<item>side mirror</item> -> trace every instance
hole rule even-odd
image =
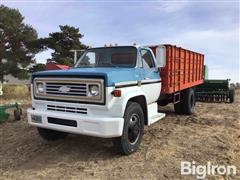
[[[156,49],[156,59],[157,67],[165,67],[166,63],[166,47],[164,46],[158,46]]]

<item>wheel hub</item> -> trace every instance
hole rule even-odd
[[[136,114],[132,114],[132,117],[131,115],[128,129],[128,139],[130,144],[135,144],[137,141],[140,135],[140,119],[138,115]]]

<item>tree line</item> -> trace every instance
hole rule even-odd
[[[35,54],[39,53],[48,49],[52,49],[54,51],[51,55],[53,60],[60,64],[69,65],[69,66],[73,65],[73,53],[69,50],[78,49],[86,49],[87,46],[80,41],[83,36],[80,32],[79,28],[67,25],[59,25],[60,30],[56,32],[49,33],[48,37],[39,38],[36,30],[31,25],[24,23],[24,18],[21,13],[17,9],[13,9],[3,5],[1,5],[0,8],[0,81],[3,82],[4,80],[4,76],[9,74],[19,79],[24,79],[28,78],[29,73],[45,69],[45,64],[36,64]]]

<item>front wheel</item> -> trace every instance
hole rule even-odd
[[[143,136],[144,128],[144,116],[143,111],[141,107],[138,103],[134,102],[128,102],[125,113],[124,114],[124,123],[123,132],[121,137],[115,138],[113,140],[114,147],[117,152],[124,155],[128,155],[136,151],[138,148],[141,142]]]

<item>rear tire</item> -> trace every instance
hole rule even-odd
[[[232,103],[234,102],[235,98],[235,89],[230,89],[229,94],[229,102]]]
[[[68,133],[58,131],[47,129],[41,128],[37,128],[39,134],[44,140],[51,141],[59,140],[60,139],[65,139],[63,138],[67,137]]]
[[[174,107],[175,113],[179,114],[183,114],[183,110],[182,105],[183,107],[182,102],[181,100],[179,103],[174,104]]]
[[[184,91],[183,100],[183,114],[188,115],[190,115],[194,113],[195,103],[196,103],[195,98],[195,93],[193,89],[191,88],[188,89]]]
[[[192,88],[188,88],[190,89],[187,89],[181,92],[181,99],[179,103],[174,104],[174,107],[175,111],[177,114],[181,114],[190,115],[194,113],[195,103],[196,102],[195,99],[195,93],[193,89]]]
[[[128,102],[124,115],[124,123],[123,132],[121,137],[114,138],[113,141],[114,147],[117,152],[123,155],[128,155],[136,151],[138,148],[142,140],[144,129],[144,115],[143,111],[141,107],[138,103],[134,102]]]

